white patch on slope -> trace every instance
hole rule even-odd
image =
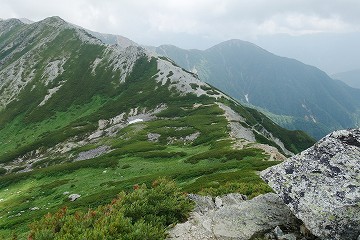
[[[48,93],[44,98],[40,104],[37,106],[41,106],[45,104],[48,100],[49,99],[50,99],[52,95],[58,91],[62,86],[62,85],[56,87],[55,88],[49,89],[48,88]]]
[[[126,77],[131,73],[134,65],[137,60],[141,57],[146,55],[145,49],[135,46],[131,46],[124,48],[122,48],[118,46],[108,46],[104,54],[105,56],[109,55],[110,56],[109,61],[113,67],[113,71],[117,71],[117,70],[121,71],[120,77],[120,81],[121,83],[125,82]]]
[[[68,59],[64,57],[61,59],[52,61],[47,64],[44,71],[42,75],[42,79],[44,79],[44,83],[46,86],[53,81],[53,80],[64,72],[64,68],[63,67],[66,62]]]
[[[314,123],[318,123],[317,122],[313,115],[310,115],[310,117]]]
[[[33,78],[35,74],[34,70],[29,71],[28,63],[29,59],[25,58],[20,58],[20,59],[6,67],[6,68],[0,71],[0,88],[2,91],[0,98],[0,109],[4,108],[8,103],[15,99],[15,98],[19,93]]]
[[[54,21],[51,17],[42,21],[42,24],[34,24],[25,26],[34,30],[28,35],[22,37],[20,45],[6,57],[1,62],[5,62],[16,54],[22,51],[31,44],[33,43],[33,39],[40,35],[45,27],[48,26],[54,27],[55,31],[51,31],[47,37],[43,37],[39,42],[17,60],[12,63],[0,71],[0,88],[2,91],[0,98],[0,109],[4,108],[9,103],[15,99],[20,92],[27,84],[33,80],[36,72],[35,67],[39,60],[38,57],[38,53],[48,46],[46,44],[54,40],[63,29],[71,28],[70,25],[63,21]],[[14,43],[10,43],[3,48],[11,48]]]
[[[141,112],[138,111],[139,108],[131,109],[129,113],[122,113],[114,117],[107,120],[99,120],[98,125],[98,129],[89,136],[87,140],[92,140],[98,138],[102,136],[115,136],[120,129],[124,128],[129,125],[138,122],[144,122],[152,120],[156,118],[156,114],[166,109],[166,105],[160,105],[152,110],[146,111],[146,108]]]
[[[132,120],[128,122],[129,125],[132,124],[140,122],[143,122],[145,120],[141,119],[137,118],[137,119]]]
[[[184,94],[193,93],[199,96],[204,94],[217,99],[222,97],[229,98],[221,92],[215,90],[216,94],[212,95],[206,93],[208,92],[201,88],[202,86],[209,89],[209,85],[201,81],[192,74],[183,70],[183,69],[164,59],[158,58],[157,60],[159,73],[156,79],[157,82],[161,82],[162,85],[165,85],[169,80],[171,84],[170,83],[169,89],[174,87],[180,92]],[[195,89],[190,85],[197,84],[197,88]]]
[[[277,148],[264,144],[256,143],[256,139],[253,131],[257,131],[249,127],[249,128],[244,127],[241,122],[245,123],[246,119],[245,119],[229,107],[221,103],[217,102],[217,104],[220,108],[224,110],[226,119],[228,120],[228,125],[230,128],[230,137],[237,140],[232,147],[239,149],[243,149],[245,147],[250,146],[253,148],[257,148],[262,150],[266,152],[269,156],[269,160],[284,160],[287,158],[279,152]]]
[[[250,128],[246,128],[239,122],[245,122],[245,119],[237,113],[227,106],[222,103],[217,102],[217,104],[223,111],[224,109],[226,119],[228,120],[228,124],[231,130],[229,135],[233,138],[238,139],[244,139],[250,142],[256,142],[256,140],[255,136],[253,132]]]
[[[79,39],[85,43],[97,45],[103,45],[103,43],[98,39],[94,37],[86,31],[84,29],[80,28],[74,27],[75,30]],[[69,24],[69,26],[73,27],[74,26]]]
[[[262,128],[260,132],[265,136],[273,141],[282,149],[285,154],[292,156],[295,154],[293,153],[287,149],[285,147],[282,141],[279,139],[273,136],[273,134],[268,131],[264,128]]]
[[[95,70],[98,65],[102,60],[101,58],[96,58],[92,64],[90,65],[92,66],[90,66],[92,70],[91,71],[92,74],[95,75]]]
[[[245,98],[248,103],[249,103],[249,101],[248,94],[245,94]]]

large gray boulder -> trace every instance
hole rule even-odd
[[[186,240],[212,240],[210,239],[222,240],[229,239],[248,240],[260,235],[273,229],[277,226],[282,226],[288,229],[293,229],[298,223],[296,218],[289,209],[276,194],[272,193],[259,196],[251,200],[246,200],[246,197],[240,194],[233,193],[220,197],[213,198],[208,196],[190,195],[189,197],[197,204],[188,221],[184,223],[178,224],[169,232],[169,239]]]
[[[303,221],[306,227],[315,235],[322,239],[357,240],[360,234],[360,129],[354,129],[352,130],[344,130],[333,132],[322,139],[312,147],[278,165],[265,170],[261,174],[262,178],[272,187],[289,207],[296,216]]]

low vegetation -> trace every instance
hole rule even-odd
[[[71,215],[66,207],[53,214],[48,214],[38,221],[31,224],[28,239],[38,240],[59,239],[149,239],[158,240],[166,238],[166,229],[172,224],[186,220],[192,207],[192,203],[176,186],[174,182],[169,181],[162,179],[158,179],[152,183],[152,188],[148,188],[145,184],[134,186],[134,191],[129,193],[122,192],[109,204],[94,209],[90,209],[85,212],[77,211]]]

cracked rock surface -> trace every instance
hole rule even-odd
[[[312,147],[278,165],[265,170],[261,174],[262,178],[274,189],[297,217],[302,220],[308,229],[315,235],[323,239],[359,239],[360,231],[360,129],[335,131],[323,138]]]
[[[293,226],[297,221],[296,217],[292,214],[290,210],[275,193],[270,193],[259,196],[251,200],[246,200],[245,196],[235,193],[214,198],[207,196],[191,195],[189,196],[196,204],[195,210],[192,212],[191,216],[187,222],[176,225],[169,233],[169,239],[193,240],[214,239],[234,239],[243,240],[248,239],[273,229],[277,226]]]

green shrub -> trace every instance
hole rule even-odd
[[[70,214],[66,207],[62,208],[55,214],[48,214],[38,221],[34,222],[30,225],[31,231],[28,239],[38,240],[59,239],[147,239],[157,240],[166,238],[166,228],[170,225],[186,219],[193,206],[184,194],[180,192],[174,182],[169,181],[162,179],[154,181],[150,190],[146,185],[139,186],[135,184],[133,192],[127,194],[123,192],[119,194],[118,198],[113,200],[110,204],[93,209],[89,209],[87,213],[77,212]]]
[[[123,164],[125,165],[121,166],[121,169],[126,169],[131,167],[131,165],[129,164]]]
[[[262,182],[256,182],[258,183],[250,182],[227,182],[227,183],[217,186],[210,187],[204,188],[199,192],[199,194],[206,195],[210,195],[215,196],[222,195],[235,192],[240,193],[249,197],[250,199],[257,196],[261,194],[266,194],[264,193],[272,192],[272,190],[266,183]]]
[[[190,83],[191,88],[194,90],[195,90],[200,86],[198,84],[194,83]]]
[[[250,148],[249,149],[233,150],[222,149],[216,150],[209,150],[209,151],[194,155],[185,160],[186,163],[190,163],[195,164],[202,160],[221,160],[225,162],[225,161],[234,160],[242,160],[246,157],[256,157],[263,158],[264,156],[262,150],[258,149]]]
[[[201,85],[200,88],[205,91],[212,90],[212,88],[208,86],[204,85]]]
[[[141,152],[136,154],[135,156],[138,156],[144,158],[170,158],[183,157],[187,155],[185,152],[170,152],[154,151],[151,151],[147,152]]]
[[[7,170],[4,168],[0,168],[0,175],[3,175],[7,173]]]

